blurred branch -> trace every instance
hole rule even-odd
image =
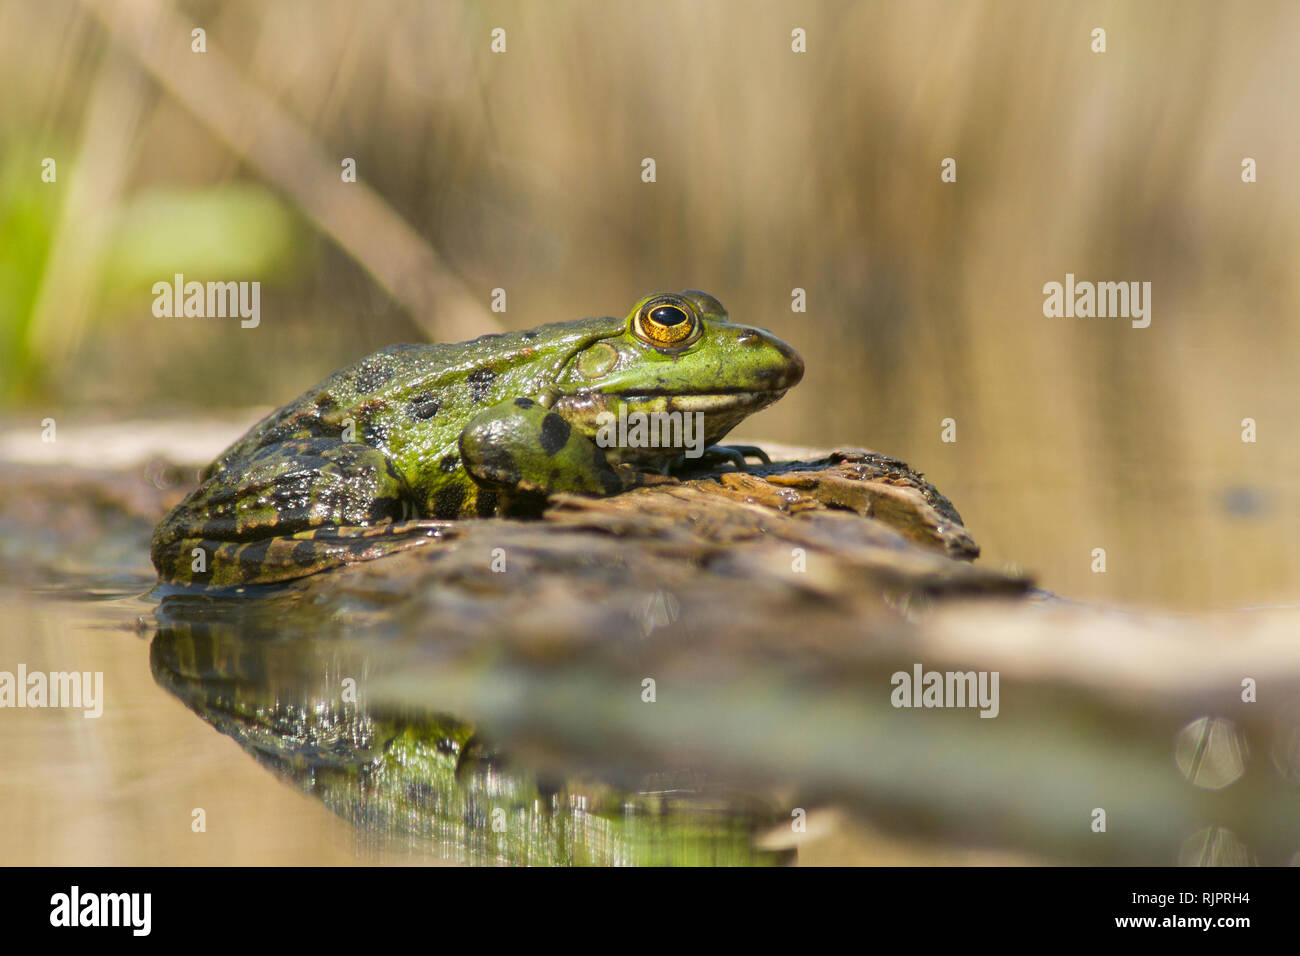
[[[362,182],[342,183],[338,158],[331,158],[305,127],[253,84],[208,40],[206,54],[190,52],[190,25],[175,13],[167,3],[142,0],[111,2],[82,1],[104,26],[115,45],[137,60],[170,95],[185,106],[266,180],[294,199],[305,215],[361,265],[413,318],[430,338],[454,341],[501,329],[478,300],[429,245],[380,195]]]
[[[63,164],[69,187],[52,238],[50,255],[35,298],[27,334],[30,353],[43,367],[55,366],[75,352],[86,327],[99,274],[101,257],[135,146],[135,138],[147,98],[147,84],[137,68],[111,49],[99,65],[83,122],[76,163]]]

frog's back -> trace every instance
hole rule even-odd
[[[218,456],[202,475],[205,479],[248,458],[259,449],[289,440],[339,436],[350,418],[356,426],[357,441],[366,442],[365,423],[357,416],[365,413],[368,396],[392,388],[398,375],[407,378],[430,374],[436,381],[438,370],[451,366],[453,346],[434,344],[399,344],[382,349],[333,374],[289,403],[270,413]]]
[[[584,343],[617,330],[621,319],[599,318],[557,323],[530,330],[487,335],[456,344],[400,344],[386,347],[337,372],[286,405],[265,417],[222,453],[203,474],[204,479],[244,461],[261,448],[294,439],[338,438],[351,423],[355,440],[393,455],[400,453],[414,433],[422,435],[421,446],[434,446],[451,441],[475,411],[511,395],[528,394],[545,386]]]

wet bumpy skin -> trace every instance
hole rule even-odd
[[[624,489],[615,464],[665,470],[682,455],[681,447],[602,447],[595,441],[605,413],[703,412],[703,445],[713,446],[745,417],[777,400],[803,376],[803,362],[792,348],[762,329],[732,323],[718,300],[703,292],[647,295],[626,316],[583,319],[451,344],[391,346],[335,374],[254,426],[204,470],[202,483],[156,528],[152,559],[163,581],[224,586],[275,582],[424,543],[442,520],[532,513],[554,492],[609,495]]]

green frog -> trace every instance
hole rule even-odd
[[[646,296],[626,316],[579,319],[452,344],[406,344],[387,347],[342,370],[260,421],[207,467],[198,486],[155,530],[151,556],[163,582],[225,586],[276,583],[427,542],[455,519],[536,514],[555,493],[606,496],[633,485],[637,470],[670,471],[701,451],[743,465],[745,455],[763,455],[755,448],[724,448],[715,444],[745,417],[777,401],[803,374],[803,361],[792,348],[765,330],[731,322],[720,301],[706,293],[692,290]]]

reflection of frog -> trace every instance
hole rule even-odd
[[[795,351],[766,331],[729,322],[721,303],[703,292],[647,296],[625,317],[584,319],[450,345],[403,345],[387,348],[336,374],[263,420],[208,466],[201,485],[161,523],[154,535],[152,558],[163,580],[228,585],[284,580],[402,546],[403,519],[447,519],[534,512],[551,492],[609,495],[626,487],[615,465],[625,463],[667,470],[682,454],[682,447],[601,447],[596,440],[605,413],[702,413],[704,446],[713,445],[745,417],[777,400],[803,376],[803,362]],[[405,525],[412,538],[430,534],[429,525]]]
[[[268,597],[217,599],[183,593],[164,598],[159,610],[160,628],[149,649],[154,680],[273,772],[356,827],[360,844],[472,863],[539,865],[768,865],[794,862],[794,851],[759,849],[754,838],[786,820],[767,801],[702,784],[695,775],[657,775],[629,788],[591,778],[545,780],[485,745],[472,725],[410,700],[389,708],[366,702],[367,688],[409,665],[400,647],[369,652],[337,634],[338,626],[282,592]],[[359,675],[359,703],[342,701],[338,688],[342,675]]]

